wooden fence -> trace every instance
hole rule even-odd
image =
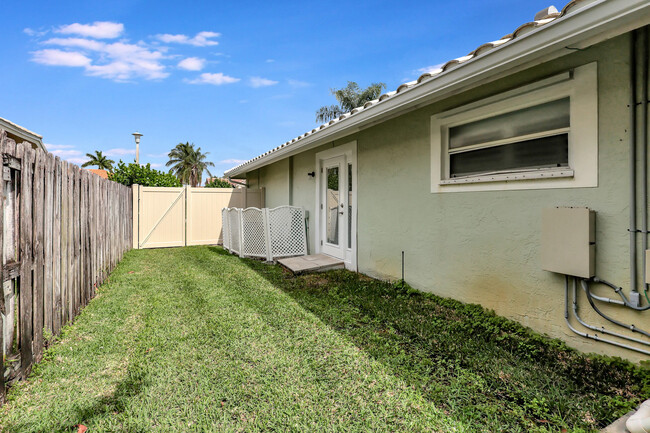
[[[0,129],[0,151],[3,157],[1,191],[3,210],[0,214],[0,235],[3,247],[0,251],[0,278],[3,282],[3,296],[0,296],[1,324],[0,344],[3,351],[0,380],[0,399],[4,400],[6,385],[29,374],[32,365],[40,360],[47,343],[45,335],[58,335],[64,325],[72,321],[95,294],[95,288],[103,282],[132,244],[132,193],[130,188],[104,179],[26,143],[17,144]]]

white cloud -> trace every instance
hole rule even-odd
[[[270,86],[278,84],[278,81],[276,81],[260,77],[254,77],[250,78],[250,85],[255,88],[264,87]]]
[[[62,159],[72,163],[80,165],[88,161],[88,158],[84,156],[82,152],[78,150],[71,148],[74,146],[64,145],[46,145],[46,147],[50,152],[52,154]],[[57,147],[61,147],[60,149],[56,149]]]
[[[193,80],[187,80],[185,81],[191,84],[205,84],[220,85],[234,83],[241,80],[238,78],[228,76],[221,73],[203,73],[197,78]]]
[[[287,80],[287,81],[290,86],[297,88],[302,88],[311,86],[311,83],[310,83],[303,81],[291,79]]]
[[[82,152],[78,150],[74,149],[60,149],[58,150],[51,150],[50,153],[54,154],[52,155],[58,156],[65,159],[76,156],[81,156]]]
[[[77,52],[64,51],[57,49],[44,49],[32,53],[33,55],[32,60],[37,63],[53,66],[82,67],[88,67],[92,60],[81,53]]]
[[[80,150],[75,149],[73,145],[65,145],[49,144],[45,144],[46,149],[52,154],[64,160],[80,165],[84,163],[88,160]]]
[[[191,45],[201,47],[218,45],[219,42],[211,39],[221,36],[220,33],[208,31],[203,31],[198,33],[192,38],[186,35],[180,34],[160,34],[156,35],[156,38],[165,43],[174,43]]]
[[[66,145],[48,144],[44,144],[47,150],[50,151],[55,150],[70,149],[75,147],[72,145]]]
[[[117,81],[125,81],[138,77],[152,80],[165,78],[170,74],[165,71],[166,67],[162,62],[166,57],[161,49],[151,49],[143,44],[133,44],[125,42],[106,43],[89,39],[77,38],[53,38],[43,42],[47,44],[76,49],[75,51],[65,51],[57,49],[48,49],[35,52],[32,60],[36,62],[51,65],[84,67],[88,75],[111,79]]]
[[[275,59],[268,59],[267,58],[266,63],[271,63],[275,62]]]
[[[30,36],[39,36],[37,37],[43,36],[49,32],[46,30],[42,31],[38,31],[31,28],[26,28],[22,31],[26,34]]]
[[[199,71],[203,69],[205,64],[205,59],[194,57],[189,57],[180,61],[177,66],[182,69],[193,71]]]
[[[106,151],[105,154],[108,156],[118,156],[135,155],[135,149],[123,148],[114,148]]]
[[[103,50],[107,45],[103,42],[89,39],[79,38],[52,38],[43,42],[44,44],[55,45],[66,47],[80,48],[88,50],[97,51]]]
[[[443,63],[445,62],[441,63],[425,67],[417,69],[415,72],[419,73],[420,75],[426,73],[435,71],[441,68],[445,63]]]
[[[225,160],[220,161],[216,164],[233,165],[238,165],[243,163],[247,161],[246,160],[234,159],[227,159]]]
[[[75,23],[62,26],[55,30],[55,32],[63,34],[71,34],[100,39],[111,39],[119,37],[124,32],[124,25],[121,23],[102,21],[97,21],[91,24],[83,24]]]
[[[168,153],[164,152],[166,153],[154,154],[146,154],[147,157],[157,158],[161,158],[168,157]]]
[[[60,36],[50,38],[39,43],[47,46],[32,52],[32,61],[49,66],[81,67],[86,75],[104,78],[119,82],[131,81],[135,79],[158,80],[168,77],[175,62],[177,68],[192,71],[202,71],[207,63],[204,58],[188,57],[168,52],[170,47],[160,45],[159,42],[147,43],[140,41],[132,43],[127,39],[107,41],[121,36],[125,30],[123,24],[105,21],[98,21],[91,24],[75,23],[61,26],[53,30]],[[220,37],[219,33],[208,31],[201,31],[194,36],[166,34],[156,36],[159,41],[197,46],[211,46],[219,44],[214,38]],[[241,80],[221,73],[204,74],[193,80],[185,80],[190,83],[199,84],[203,83],[218,85],[237,82]],[[40,33],[27,27],[24,32],[30,35],[41,36],[48,32]]]
[[[163,166],[163,164],[161,163],[150,163],[150,166],[153,168],[162,168]]]

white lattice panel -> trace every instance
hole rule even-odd
[[[242,255],[246,256],[267,258],[268,255],[265,231],[265,219],[263,210],[256,208],[247,208],[242,211]]]
[[[230,232],[229,227],[228,208],[222,208],[222,239],[223,247],[228,250],[230,249]]]
[[[256,257],[262,257],[271,260],[282,257],[306,255],[307,251],[305,220],[305,213],[302,208],[289,206],[283,206],[273,209],[267,209],[249,208],[245,209],[231,208],[222,209],[223,225],[223,244],[226,249],[241,256]]]
[[[306,240],[305,217],[303,208],[288,206],[282,206],[272,209],[268,209],[268,220],[271,248],[271,254],[272,258],[281,257],[307,255],[307,249]]]
[[[230,244],[230,251],[239,254],[241,250],[240,249],[240,209],[232,208],[228,210],[228,220],[230,235],[229,246]]]

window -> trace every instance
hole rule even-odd
[[[596,64],[594,63],[476,103],[433,116],[431,121],[432,167],[432,192],[478,190],[582,187],[597,186],[597,97]]]

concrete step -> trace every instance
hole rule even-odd
[[[334,269],[340,269],[344,268],[344,263],[342,260],[323,254],[314,254],[316,255],[311,255],[278,259],[278,263],[290,271],[295,274],[310,272],[321,272]]]

